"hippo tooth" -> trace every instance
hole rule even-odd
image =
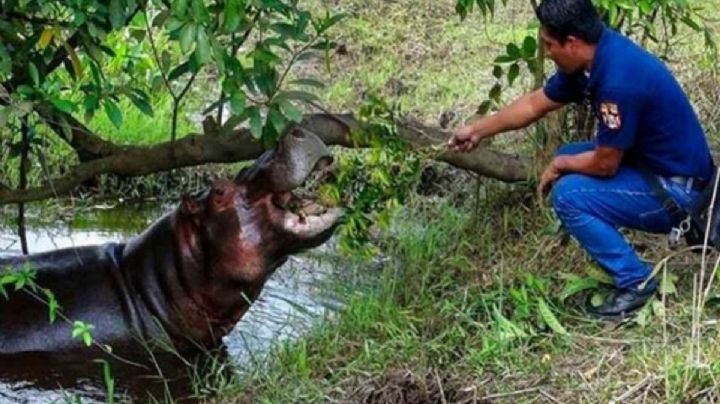
[[[335,223],[342,213],[342,209],[335,208],[328,210],[325,214],[307,216],[303,218],[293,213],[286,213],[284,220],[284,227],[293,234],[303,237],[314,237],[328,229]]]

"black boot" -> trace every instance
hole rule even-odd
[[[614,289],[601,305],[597,307],[593,307],[589,304],[587,310],[591,315],[604,320],[618,322],[630,317],[634,313],[644,306],[647,302],[655,293],[657,289],[657,281],[653,277],[645,286],[642,290],[637,288],[627,289]]]

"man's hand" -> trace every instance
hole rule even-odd
[[[562,173],[556,166],[553,160],[546,168],[542,174],[540,180],[537,190],[538,199],[542,202],[543,198],[549,191],[555,181],[559,178]]]
[[[452,150],[462,152],[468,152],[474,149],[478,145],[482,135],[471,125],[467,125],[456,130],[454,136],[448,141],[448,147]]]

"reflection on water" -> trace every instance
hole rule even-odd
[[[342,275],[341,270],[335,266],[331,247],[323,246],[300,257],[291,257],[269,280],[256,302],[235,328],[224,340],[228,352],[233,361],[241,368],[261,359],[273,343],[298,336],[316,322],[339,308],[341,299],[328,291],[328,280]],[[162,215],[163,208],[156,207],[149,209],[95,209],[75,218],[46,225],[32,225],[26,230],[30,253],[36,253],[61,248],[100,244],[111,241],[122,241],[134,236],[155,219]],[[104,386],[97,384],[88,379],[49,383],[54,386],[61,382],[62,388],[55,389],[39,388],[37,381],[12,382],[0,379],[0,403],[26,403],[65,402],[69,394],[83,397],[83,402],[103,401]],[[12,228],[0,228],[0,256],[20,255],[20,244]],[[87,373],[100,372],[97,364],[88,364]],[[116,380],[120,385],[116,391],[122,391],[123,380]]]

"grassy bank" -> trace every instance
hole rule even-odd
[[[699,264],[698,255],[682,255],[669,261],[664,294],[636,320],[619,326],[589,320],[583,311],[584,302],[603,287],[573,293],[579,278],[599,278],[577,246],[552,231],[556,223],[543,214],[532,217],[526,212],[539,210],[535,203],[524,196],[530,190],[520,187],[498,189],[477,204],[475,200],[459,194],[455,204],[448,200],[416,200],[410,208],[396,214],[394,230],[376,241],[388,258],[379,275],[379,289],[351,298],[336,320],[321,325],[302,340],[278,347],[272,360],[217,397],[217,402],[349,402],[405,403],[486,401],[601,402],[616,399],[684,402],[716,399],[720,362],[715,324],[706,324],[699,348],[699,362],[690,361],[692,276]],[[633,242],[652,261],[667,255],[660,238],[630,233]],[[720,308],[712,299],[705,310],[709,318],[716,317]]]
[[[633,321],[618,326],[589,320],[582,307],[604,289],[602,277],[573,240],[563,237],[549,208],[538,206],[531,184],[504,185],[485,180],[476,194],[476,183],[449,169],[444,175],[455,179],[439,197],[417,197],[394,215],[392,230],[380,233],[375,242],[387,259],[378,276],[378,289],[352,297],[337,317],[320,325],[303,339],[277,347],[270,362],[260,365],[239,382],[225,386],[216,402],[357,402],[388,403],[459,402],[583,402],[630,401],[713,402],[718,400],[720,365],[715,318],[720,314],[720,306],[711,291],[702,327],[692,329],[693,281],[701,266],[700,256],[686,253],[671,257],[661,273],[664,292]],[[345,51],[334,56],[333,69],[327,73],[321,63],[302,66],[331,83],[321,96],[333,110],[353,110],[365,92],[376,92],[401,102],[403,108],[430,124],[437,124],[441,115],[452,116],[451,127],[470,116],[492,85],[491,62],[506,40],[526,35],[532,15],[524,2],[513,2],[499,10],[493,23],[475,15],[461,24],[453,11],[453,2],[363,2],[339,1],[336,7],[350,12],[352,16],[335,32]],[[670,63],[696,105],[713,143],[717,145],[717,75],[701,48],[701,38],[681,34],[669,57]],[[671,255],[663,236],[627,233],[644,258],[655,263]],[[520,136],[507,135],[496,139],[496,147],[517,152],[529,147]],[[717,10],[717,2],[704,3],[710,15]],[[528,80],[512,90],[517,94],[529,85]],[[702,338],[692,338],[700,330]]]

